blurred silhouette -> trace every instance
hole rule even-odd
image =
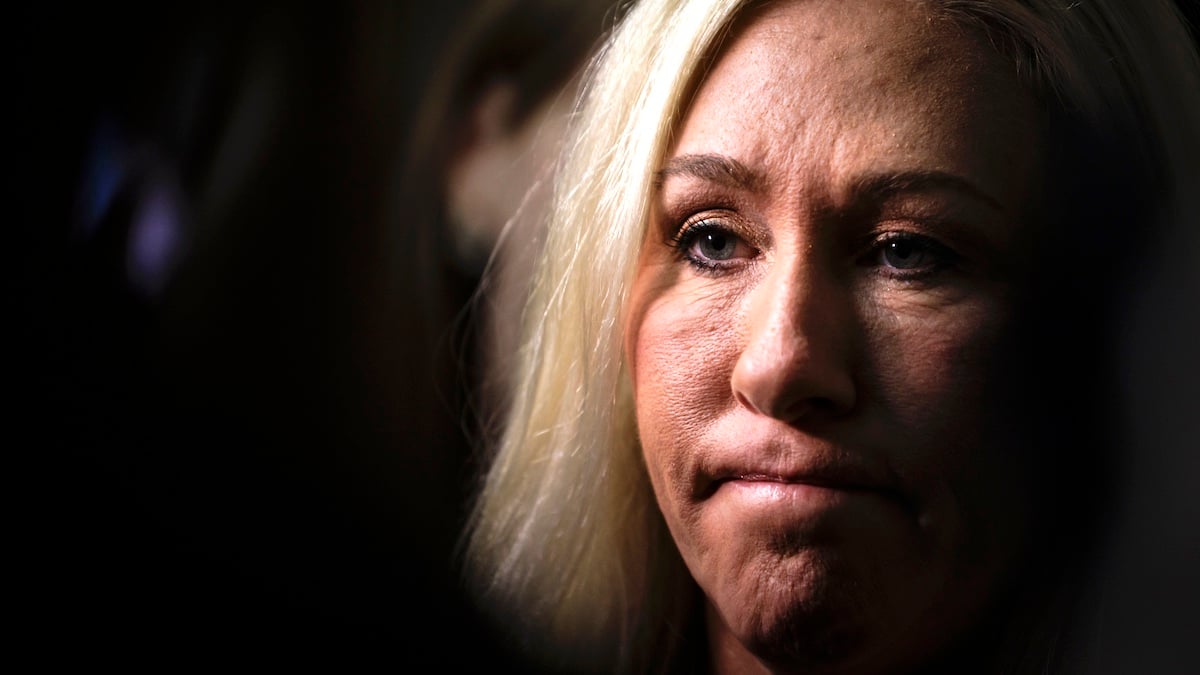
[[[439,55],[437,70],[416,111],[402,185],[404,217],[438,238],[443,272],[466,306],[453,336],[459,397],[464,426],[474,447],[486,447],[504,405],[505,380],[517,347],[516,339],[527,285],[540,251],[544,218],[551,196],[555,166],[584,71],[598,46],[632,3],[609,0],[474,0],[463,14],[467,17]]]
[[[22,518],[23,622],[50,661],[119,662],[126,665],[223,662],[235,656],[289,663],[378,661],[390,668],[431,664],[450,669],[497,665],[492,649],[443,650],[443,634],[472,633],[472,615],[461,601],[449,560],[459,519],[464,442],[448,386],[451,365],[444,335],[459,307],[433,268],[436,242],[397,217],[397,171],[416,100],[442,40],[461,17],[454,2],[434,8],[374,1],[322,9],[262,1],[230,7],[196,3],[28,9],[18,22],[24,67],[18,85],[21,138],[16,320],[21,401],[16,438],[28,438],[20,454],[32,460]]]

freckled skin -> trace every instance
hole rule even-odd
[[[1041,162],[1033,102],[982,41],[915,2],[805,0],[771,4],[741,23],[700,88],[667,159],[706,154],[733,158],[760,178],[754,188],[681,172],[665,176],[635,282],[626,349],[633,375],[640,440],[657,499],[688,568],[709,600],[708,623],[716,672],[898,672],[929,660],[978,616],[1017,552],[1027,516],[1020,508],[1026,468],[989,440],[995,346],[1012,321],[1003,262],[1029,227]],[[861,242],[896,229],[920,233],[955,252],[954,264],[918,280],[896,276]],[[704,271],[667,241],[698,215],[725,224],[741,246],[725,268]],[[788,480],[728,480],[730,470],[857,466],[871,489],[780,487]],[[853,189],[859,177],[883,171],[951,173],[989,197],[943,187],[906,189],[871,202]]]

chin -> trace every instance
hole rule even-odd
[[[978,605],[981,598],[966,585],[923,578],[918,571],[872,569],[885,576],[867,574],[861,561],[851,561],[833,551],[812,549],[761,557],[742,569],[746,572],[736,585],[711,596],[718,604],[710,606],[729,633],[762,664],[776,673],[907,673],[956,640],[956,627],[969,624],[967,608]],[[940,598],[937,602],[923,606],[918,599]]]
[[[775,669],[789,670],[851,665],[869,651],[878,617],[872,617],[866,584],[846,578],[845,564],[833,557],[812,551],[803,551],[748,568],[751,572],[734,597],[730,597],[717,608],[728,629],[757,658]]]

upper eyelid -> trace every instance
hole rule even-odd
[[[748,245],[761,250],[769,237],[765,238],[762,233],[735,210],[721,207],[707,209],[701,209],[680,220],[673,220],[668,233],[668,240],[673,243],[679,242],[689,233],[694,231],[702,226],[706,229],[713,228],[725,231],[736,236]]]
[[[744,239],[736,230],[720,222],[720,219],[709,216],[692,216],[673,228],[668,238],[668,244],[674,248],[682,250],[685,244],[694,236],[703,231],[710,230],[718,230],[726,232],[738,237]],[[705,225],[711,221],[712,225]]]
[[[714,228],[726,230],[736,233],[738,228],[729,224],[728,218],[724,218],[718,215],[706,214],[696,214],[686,219],[678,226],[677,230],[680,235],[701,227],[708,229]]]
[[[943,241],[938,237],[909,229],[874,230],[861,241],[858,247],[859,255],[869,254],[888,242],[905,239],[923,245],[935,252],[958,257],[962,256],[953,246]]]
[[[699,224],[712,220],[717,220],[718,218],[711,214],[707,214],[702,211],[683,217],[669,217],[665,219],[663,231],[666,236],[667,241],[671,243],[676,243],[682,240],[687,234],[695,229]]]
[[[878,219],[871,227],[859,233],[857,242],[860,248],[868,248],[883,238],[905,236],[926,240],[947,248],[956,249],[963,227],[959,221],[949,219],[921,217],[887,217]]]

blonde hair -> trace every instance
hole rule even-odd
[[[650,209],[654,177],[694,89],[736,18],[752,3],[745,0],[639,0],[595,58],[577,109],[572,141],[564,148],[545,247],[524,317],[521,363],[503,436],[481,485],[464,540],[465,570],[485,609],[551,664],[584,672],[643,672],[669,668],[698,592],[679,558],[659,512],[641,459],[623,350],[624,312]],[[1127,144],[1166,190],[1164,203],[1180,205],[1188,182],[1196,179],[1196,119],[1200,119],[1199,71],[1189,37],[1173,6],[1165,1],[933,0],[929,3],[962,26],[982,30],[1028,85],[1067,118],[1112,142]]]

